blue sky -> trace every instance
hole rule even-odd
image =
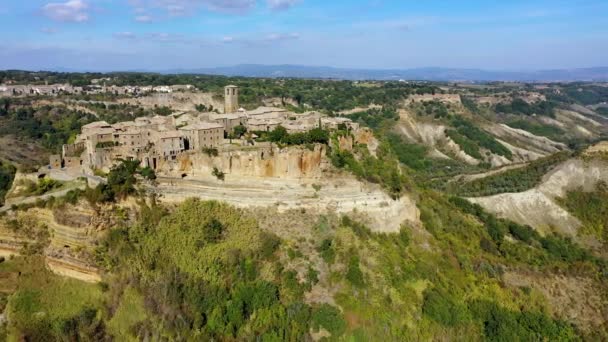
[[[199,68],[249,63],[260,64],[290,64],[364,68],[411,68],[428,66],[517,70],[608,66],[608,1],[517,0],[500,1],[488,0],[425,0],[118,0],[2,0],[0,4],[0,68],[111,70]]]

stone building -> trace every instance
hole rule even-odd
[[[240,125],[243,126],[247,126],[247,119],[246,115],[242,112],[236,112],[238,113],[218,114],[209,116],[209,121],[217,123],[222,125],[225,132],[230,133],[235,129],[233,128]]]
[[[224,113],[232,113],[236,112],[239,108],[238,96],[239,92],[238,86],[230,85],[225,87],[224,95],[225,97],[225,104]]]
[[[185,137],[183,132],[176,130],[171,131],[159,132],[156,137],[156,153],[161,156],[166,160],[175,160],[179,154],[186,150]]]
[[[218,148],[224,137],[224,126],[217,123],[202,123],[193,124],[180,128],[180,131],[183,131],[187,140],[187,149],[200,151],[203,148]]]

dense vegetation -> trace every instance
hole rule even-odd
[[[399,116],[395,110],[391,108],[385,108],[381,109],[371,109],[366,111],[358,112],[349,115],[350,119],[363,125],[377,130],[388,121],[397,121],[399,118]]]
[[[541,182],[543,176],[558,164],[566,160],[570,157],[570,153],[566,152],[561,152],[550,156],[536,160],[523,167],[509,170],[471,181],[463,184],[457,182],[447,186],[451,191],[465,197],[473,197],[488,196],[501,193],[512,192],[521,192],[533,188]]]
[[[541,101],[533,103],[529,103],[519,98],[514,100],[510,103],[500,103],[495,106],[495,110],[500,113],[510,113],[530,116],[531,115],[540,115],[545,116],[554,117],[555,115],[554,111],[557,106],[556,102],[548,101]]]
[[[539,123],[532,122],[525,120],[517,120],[506,123],[509,126],[515,128],[524,130],[529,132],[535,135],[542,136],[546,137],[555,141],[563,141],[564,139],[565,131],[558,127]]]
[[[586,191],[579,189],[568,191],[565,197],[560,199],[560,203],[571,213],[583,223],[583,232],[589,234],[593,235],[604,242],[608,242],[608,187],[605,182],[599,182],[593,191]]]
[[[321,128],[315,128],[309,131],[300,133],[288,133],[285,127],[279,126],[270,132],[260,132],[260,141],[265,141],[265,140],[289,146],[290,145],[300,145],[320,143],[321,144],[327,144],[329,140],[329,132]]]
[[[16,291],[8,300],[7,306],[12,318],[8,330],[12,335],[32,339],[102,339],[110,337],[119,340],[144,339],[195,340],[307,340],[312,333],[322,330],[333,339],[369,340],[373,339],[398,340],[410,335],[425,339],[457,338],[495,340],[573,340],[582,333],[575,327],[548,314],[545,303],[531,289],[504,287],[500,279],[504,266],[533,267],[539,271],[600,277],[606,269],[605,261],[592,256],[570,240],[555,236],[542,237],[530,228],[496,218],[478,206],[456,197],[448,199],[435,192],[425,192],[421,198],[421,215],[425,227],[432,235],[433,252],[419,247],[421,236],[405,225],[399,234],[375,234],[364,224],[346,216],[337,219],[322,216],[309,224],[314,239],[288,242],[260,228],[256,220],[248,213],[220,203],[188,200],[171,212],[151,202],[140,206],[137,222],[115,227],[95,252],[98,262],[108,273],[108,283],[88,285],[50,274],[35,255],[0,265],[0,272],[24,272]],[[306,298],[314,286],[335,288],[335,303],[312,303]],[[319,255],[322,265],[309,261]],[[303,273],[295,265],[308,265]],[[319,269],[329,268],[322,277]]]
[[[86,106],[97,113],[97,117],[85,111],[71,109],[63,105],[45,105],[38,107],[33,107],[27,99],[4,99],[3,110],[0,110],[0,135],[11,135],[33,139],[45,147],[56,153],[60,151],[62,145],[74,139],[84,125],[97,120],[104,120],[112,123],[131,120],[137,117],[153,114],[140,108],[125,105],[96,103],[91,103]]]
[[[503,156],[510,159],[512,155],[511,151],[499,142],[492,136],[479,128],[469,121],[459,116],[454,116],[451,120],[452,125],[456,128],[447,132],[448,136],[454,140],[467,154],[477,159],[483,159],[480,148],[486,149],[495,154]]]
[[[14,166],[7,162],[0,160],[0,206],[4,205],[4,199],[8,190],[9,190],[12,184],[16,170]]]
[[[551,99],[568,103],[575,103],[583,105],[594,105],[599,103],[608,102],[608,87],[597,85],[581,83],[574,82],[576,83],[563,84],[559,84],[560,92],[547,91],[546,96]]]
[[[386,142],[381,143],[376,152],[376,156],[371,155],[367,147],[363,145],[356,146],[353,151],[343,150],[339,150],[337,141],[333,141],[330,150],[330,160],[335,167],[347,170],[362,180],[379,184],[394,198],[399,198],[401,194],[411,186],[411,181],[406,175],[396,159],[390,145]]]
[[[63,107],[44,106],[36,109],[29,106],[11,106],[5,115],[0,116],[0,135],[15,135],[21,137],[26,137],[40,141],[41,145],[54,151],[59,151],[62,144],[66,143],[69,139],[74,137],[80,132],[80,128],[85,124],[91,122],[95,118],[91,115],[83,112],[69,110]]]
[[[138,305],[143,308],[128,308],[124,310],[147,312],[137,321],[132,321],[132,326],[125,329],[122,339],[132,337],[157,339],[161,334],[172,339],[193,339],[202,340],[219,339],[302,340],[308,335],[309,329],[322,327],[333,333],[343,333],[344,325],[341,312],[331,305],[309,305],[304,303],[302,295],[306,285],[297,280],[292,272],[284,271],[275,255],[280,242],[276,236],[258,230],[256,221],[234,208],[219,203],[190,200],[182,204],[176,212],[170,214],[153,207],[144,210],[143,214],[150,215],[134,227],[114,231],[100,252],[107,267],[126,281],[120,287],[133,286],[143,299]],[[121,306],[121,296],[110,299],[110,306]]]

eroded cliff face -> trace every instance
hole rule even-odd
[[[179,177],[187,176],[191,178],[208,178],[215,168],[231,176],[239,176],[269,178],[294,179],[312,179],[320,177],[323,170],[327,168],[328,164],[325,158],[326,150],[325,145],[315,145],[311,150],[305,147],[292,147],[286,148],[270,147],[254,148],[220,152],[218,156],[210,156],[204,153],[186,153],[179,156],[177,160],[163,163],[158,171],[160,175]]]
[[[485,197],[469,198],[469,200],[480,205],[491,212],[519,223],[529,225],[544,233],[549,233],[554,230],[569,236],[576,237],[581,224],[578,220],[558,204],[556,199],[565,196],[567,191],[581,188],[586,191],[592,191],[599,181],[608,182],[608,162],[600,158],[590,158],[586,160],[576,158],[565,161],[543,177],[543,182],[535,188],[519,193],[504,193]]]
[[[116,214],[114,209],[109,207],[93,208],[84,201],[76,205],[67,204],[60,208],[53,210],[41,208],[32,208],[25,211],[12,212],[0,219],[0,255],[39,254],[44,255],[48,268],[57,273],[90,282],[100,281],[99,269],[95,265],[93,254],[93,249],[110,227],[116,225],[119,218]],[[128,213],[121,209],[126,219],[130,219]]]

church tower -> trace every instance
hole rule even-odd
[[[238,111],[239,107],[238,100],[238,87],[233,85],[230,85],[225,87],[225,104],[224,113],[233,113],[237,111]]]

